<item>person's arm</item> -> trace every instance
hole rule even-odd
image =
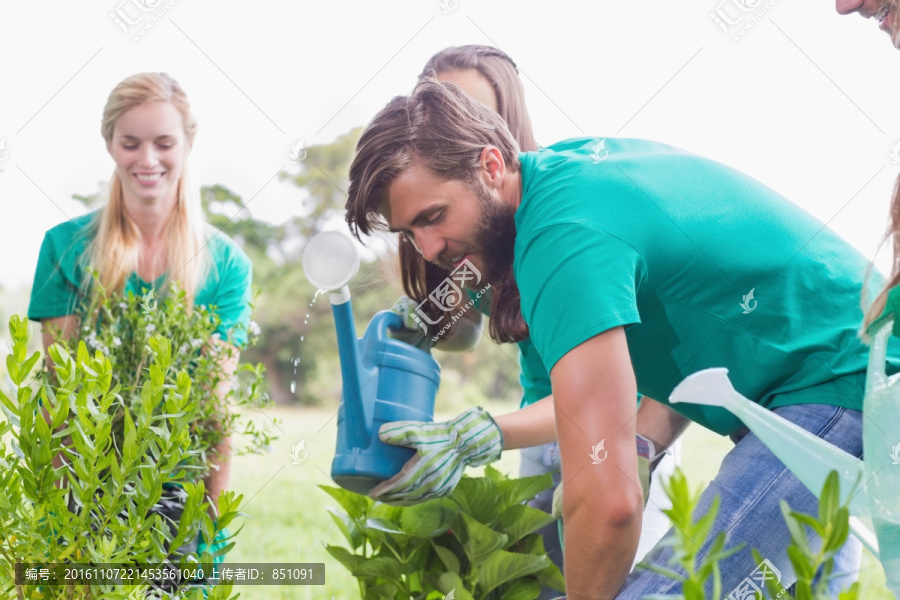
[[[638,433],[651,440],[654,444],[656,452],[662,452],[669,448],[674,441],[683,433],[691,421],[665,405],[648,398],[644,397],[638,410],[636,424]]]
[[[227,436],[213,448],[210,457],[210,472],[204,479],[207,500],[210,504],[209,511],[210,518],[216,519],[218,515],[217,504],[220,493],[229,487],[230,479],[232,450],[231,445],[231,437]],[[223,399],[233,385],[233,377],[239,361],[240,352],[236,347],[220,340],[212,342],[221,345],[222,357],[219,364],[223,377],[219,382],[214,392],[219,399]],[[225,410],[229,410],[226,405]]]
[[[55,379],[55,368],[47,349],[60,338],[66,340],[73,338],[78,329],[78,318],[73,315],[42,319],[42,342],[46,364],[51,377]],[[64,465],[64,458],[62,454],[55,454],[52,459],[52,465],[56,470]],[[51,424],[51,418],[46,407],[42,407],[43,417],[47,423]],[[56,486],[61,488],[63,480],[57,480]],[[60,429],[65,428],[65,423]]]
[[[556,440],[556,417],[553,396],[551,395],[513,412],[498,416],[494,419],[503,434],[503,450],[510,450],[542,445]]]
[[[597,335],[569,351],[556,364],[551,373],[557,416],[556,423],[562,463],[563,483],[563,514],[565,526],[565,567],[568,600],[607,600],[615,597],[631,568],[640,535],[643,503],[642,490],[633,483],[638,480],[634,413],[636,385],[623,327],[617,327]],[[596,464],[591,458],[592,453],[602,460]],[[603,450],[593,450],[603,441]]]

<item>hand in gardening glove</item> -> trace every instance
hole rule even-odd
[[[407,343],[427,352],[433,347],[432,336],[423,327],[421,323],[425,323],[418,317],[414,317],[416,314],[417,305],[413,300],[406,296],[401,296],[394,304],[390,310],[401,317],[403,321],[403,327],[400,329],[389,329],[389,333],[393,338]]]
[[[416,421],[401,421],[383,424],[379,430],[379,438],[385,443],[410,447],[418,453],[406,463],[398,474],[375,487],[370,494],[373,499],[388,503],[403,505],[415,504],[430,499],[449,495],[458,483],[466,466],[481,466],[499,459],[503,442],[501,430],[489,413],[479,407],[467,410],[450,421],[431,423]]]
[[[638,434],[636,436],[636,443],[638,458],[638,469],[639,481],[642,488],[645,508],[649,498],[652,472],[665,453],[656,454],[654,442]],[[563,485],[558,485],[554,492],[552,507],[552,515],[558,519],[562,519],[562,493]]]

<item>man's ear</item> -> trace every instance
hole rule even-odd
[[[505,174],[506,168],[505,162],[499,149],[494,146],[485,146],[482,150],[480,158],[481,170],[486,184],[495,186],[500,184],[503,180]]]

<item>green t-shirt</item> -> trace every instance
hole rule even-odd
[[[32,321],[74,314],[83,295],[80,291],[85,280],[85,267],[84,260],[86,247],[93,235],[92,220],[99,212],[93,212],[55,226],[46,233],[41,247],[29,304],[28,316]],[[207,227],[207,248],[211,256],[209,273],[195,298],[195,305],[214,307],[221,321],[217,332],[226,340],[233,327],[234,342],[241,348],[246,344],[246,330],[250,315],[252,264],[246,255],[234,241],[211,227]],[[151,289],[165,283],[165,274],[153,283],[143,282],[135,273],[131,273],[126,282],[125,290],[140,295],[144,289]]]
[[[624,325],[639,392],[664,403],[683,378],[706,367],[727,367],[736,390],[766,407],[820,402],[860,410],[863,398],[858,385],[846,390],[828,382],[845,382],[866,369],[868,351],[856,335],[863,315],[859,303],[867,261],[823,224],[766,186],[724,165],[663,144],[641,140],[606,138],[604,152],[596,139],[571,139],[534,153],[522,154],[522,199],[516,214],[514,272],[521,295],[521,308],[534,344],[549,371],[565,353],[605,330]],[[723,409],[677,404],[672,407],[690,419],[723,435],[741,428],[741,421]],[[900,351],[892,344],[890,370],[900,368]],[[869,284],[876,290],[883,282],[876,273]]]
[[[551,394],[551,382],[549,374],[544,366],[540,355],[535,348],[529,337],[517,343],[518,344],[518,361],[520,369],[519,380],[523,390],[523,396],[519,407],[524,407],[540,400]],[[490,317],[491,290],[476,299],[476,291],[466,290],[474,303],[475,308],[485,315]]]

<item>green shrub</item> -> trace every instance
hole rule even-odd
[[[724,532],[718,534],[706,556],[698,560],[697,553],[705,545],[719,509],[719,497],[715,498],[708,512],[695,518],[694,514],[701,497],[700,490],[691,490],[682,471],[678,469],[663,485],[673,507],[664,511],[673,522],[673,537],[663,542],[672,547],[674,552],[669,567],[680,567],[687,575],[682,575],[674,570],[642,563],[636,567],[654,571],[681,582],[683,593],[647,595],[647,600],[721,600],[723,596],[719,566],[719,562],[739,551],[745,544],[726,549]],[[820,497],[818,518],[792,511],[786,501],[781,500],[781,508],[791,536],[791,542],[786,552],[798,577],[794,592],[786,591],[776,577],[766,579],[766,590],[772,598],[804,600],[832,600],[827,591],[828,582],[834,575],[834,556],[846,541],[849,533],[849,510],[839,504],[839,480],[836,472],[832,472],[827,479]],[[723,590],[728,598],[756,598],[760,596],[748,586],[746,590]],[[809,527],[821,537],[822,543],[819,552],[812,552],[805,527]],[[858,600],[859,586],[855,582],[849,589],[841,592],[839,600]],[[762,568],[765,558],[753,548],[754,561]],[[711,579],[713,586],[713,595],[706,595],[704,589]],[[815,586],[812,582],[817,573],[821,574]]]
[[[116,380],[111,360],[97,349],[92,356],[83,341],[79,343],[74,358],[62,343],[47,349],[56,369],[55,381],[28,382],[41,353],[27,356],[28,320],[13,316],[9,326],[13,347],[5,362],[13,388],[13,398],[0,392],[3,418],[0,422],[0,516],[0,590],[5,598],[140,598],[148,586],[93,584],[78,587],[15,585],[14,572],[16,563],[34,564],[159,565],[166,559],[166,549],[195,538],[200,529],[209,540],[236,518],[241,497],[227,491],[219,496],[217,523],[208,516],[203,483],[188,474],[185,466],[197,463],[200,452],[192,440],[191,426],[200,412],[187,371],[175,371],[171,340],[156,334],[147,338],[146,373],[126,404],[125,388]],[[182,485],[187,496],[181,521],[172,525],[150,509],[159,501],[165,484]],[[208,589],[208,598],[223,599],[231,597],[231,585],[225,584]],[[59,453],[65,458],[65,465],[55,469],[51,460]],[[121,422],[121,438],[113,435],[115,421]],[[195,588],[188,597],[203,598],[203,591]],[[209,565],[213,557],[205,553],[202,560]],[[84,509],[70,511],[70,501]]]
[[[331,514],[350,547],[326,546],[328,551],[358,579],[361,600],[430,600],[453,597],[457,600],[532,600],[538,597],[542,585],[563,591],[564,583],[560,570],[546,556],[542,539],[535,531],[555,520],[551,515],[523,504],[553,483],[550,474],[511,480],[489,465],[483,477],[464,477],[450,496],[407,507],[390,506],[340,488],[319,486],[339,503],[344,511],[330,509]]]

